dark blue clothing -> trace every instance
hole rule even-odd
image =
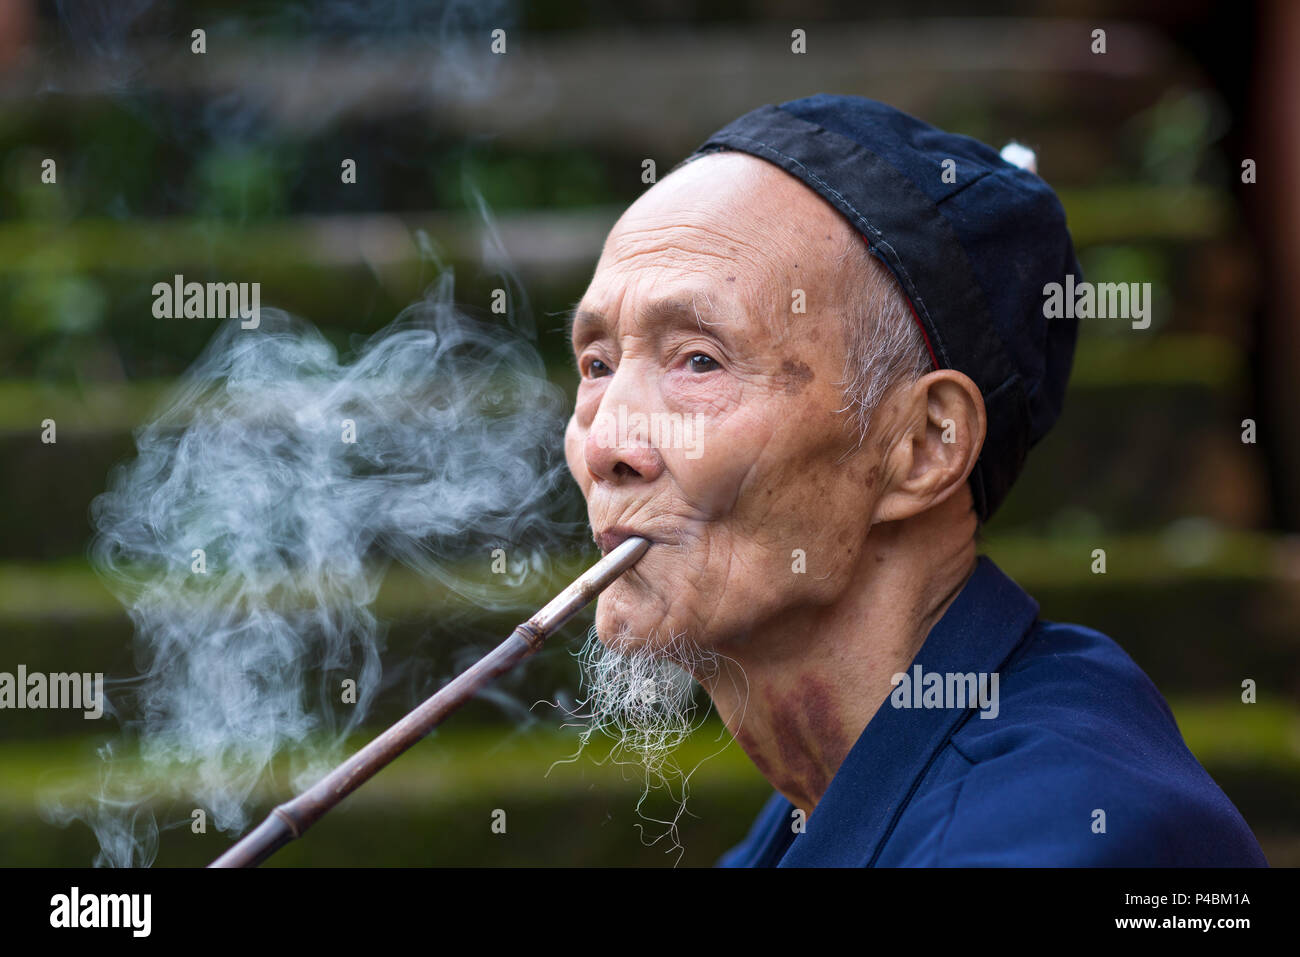
[[[902,708],[886,699],[850,751],[801,834],[793,831],[793,806],[778,793],[767,802],[746,839],[718,862],[729,866],[1268,866],[1257,841],[1236,808],[1186,747],[1170,709],[1150,679],[1112,639],[1087,628],[1038,620],[1038,604],[986,557],[980,558],[975,572],[927,638],[913,663],[929,673],[999,673],[997,717],[981,718],[981,708]],[[1097,832],[1098,810],[1104,812],[1105,833]]]

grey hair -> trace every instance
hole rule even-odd
[[[850,246],[841,262],[848,271],[850,293],[845,308],[846,359],[843,385],[846,403],[842,410],[850,413],[849,421],[860,448],[869,430],[872,416],[886,395],[899,385],[918,379],[933,369],[930,352],[899,284],[890,271],[867,251],[865,243],[855,231]]]

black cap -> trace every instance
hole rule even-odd
[[[1044,316],[1044,285],[1081,275],[1061,204],[1052,189],[1035,174],[1005,161],[996,150],[971,138],[946,132],[882,103],[859,97],[820,94],[751,111],[710,136],[689,158],[722,150],[740,151],[768,160],[803,181],[842,213],[896,278],[913,309],[936,367],[960,370],[974,381],[984,397],[988,420],[987,436],[970,481],[976,512],[983,521],[992,515],[1021,471],[1028,450],[1044,436],[1060,414],[1077,338],[1078,320]]]

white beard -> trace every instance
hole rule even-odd
[[[644,820],[666,825],[668,830],[648,841],[642,829],[643,843],[652,844],[669,836],[673,849],[680,849],[675,825],[685,808],[689,773],[684,773],[672,758],[676,749],[703,721],[709,711],[696,706],[696,676],[706,679],[717,672],[720,655],[701,649],[684,636],[675,636],[663,647],[621,631],[607,648],[593,626],[577,656],[581,674],[581,697],[569,716],[582,721],[578,756],[597,732],[615,741],[608,759],[617,764],[638,764],[644,769],[645,787],[636,809]],[[652,790],[664,788],[679,807],[669,820],[646,816],[642,809]]]

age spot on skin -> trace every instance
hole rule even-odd
[[[782,364],[782,370],[786,378],[785,391],[789,394],[797,394],[803,391],[814,378],[815,374],[807,364],[790,359],[785,359]]]

